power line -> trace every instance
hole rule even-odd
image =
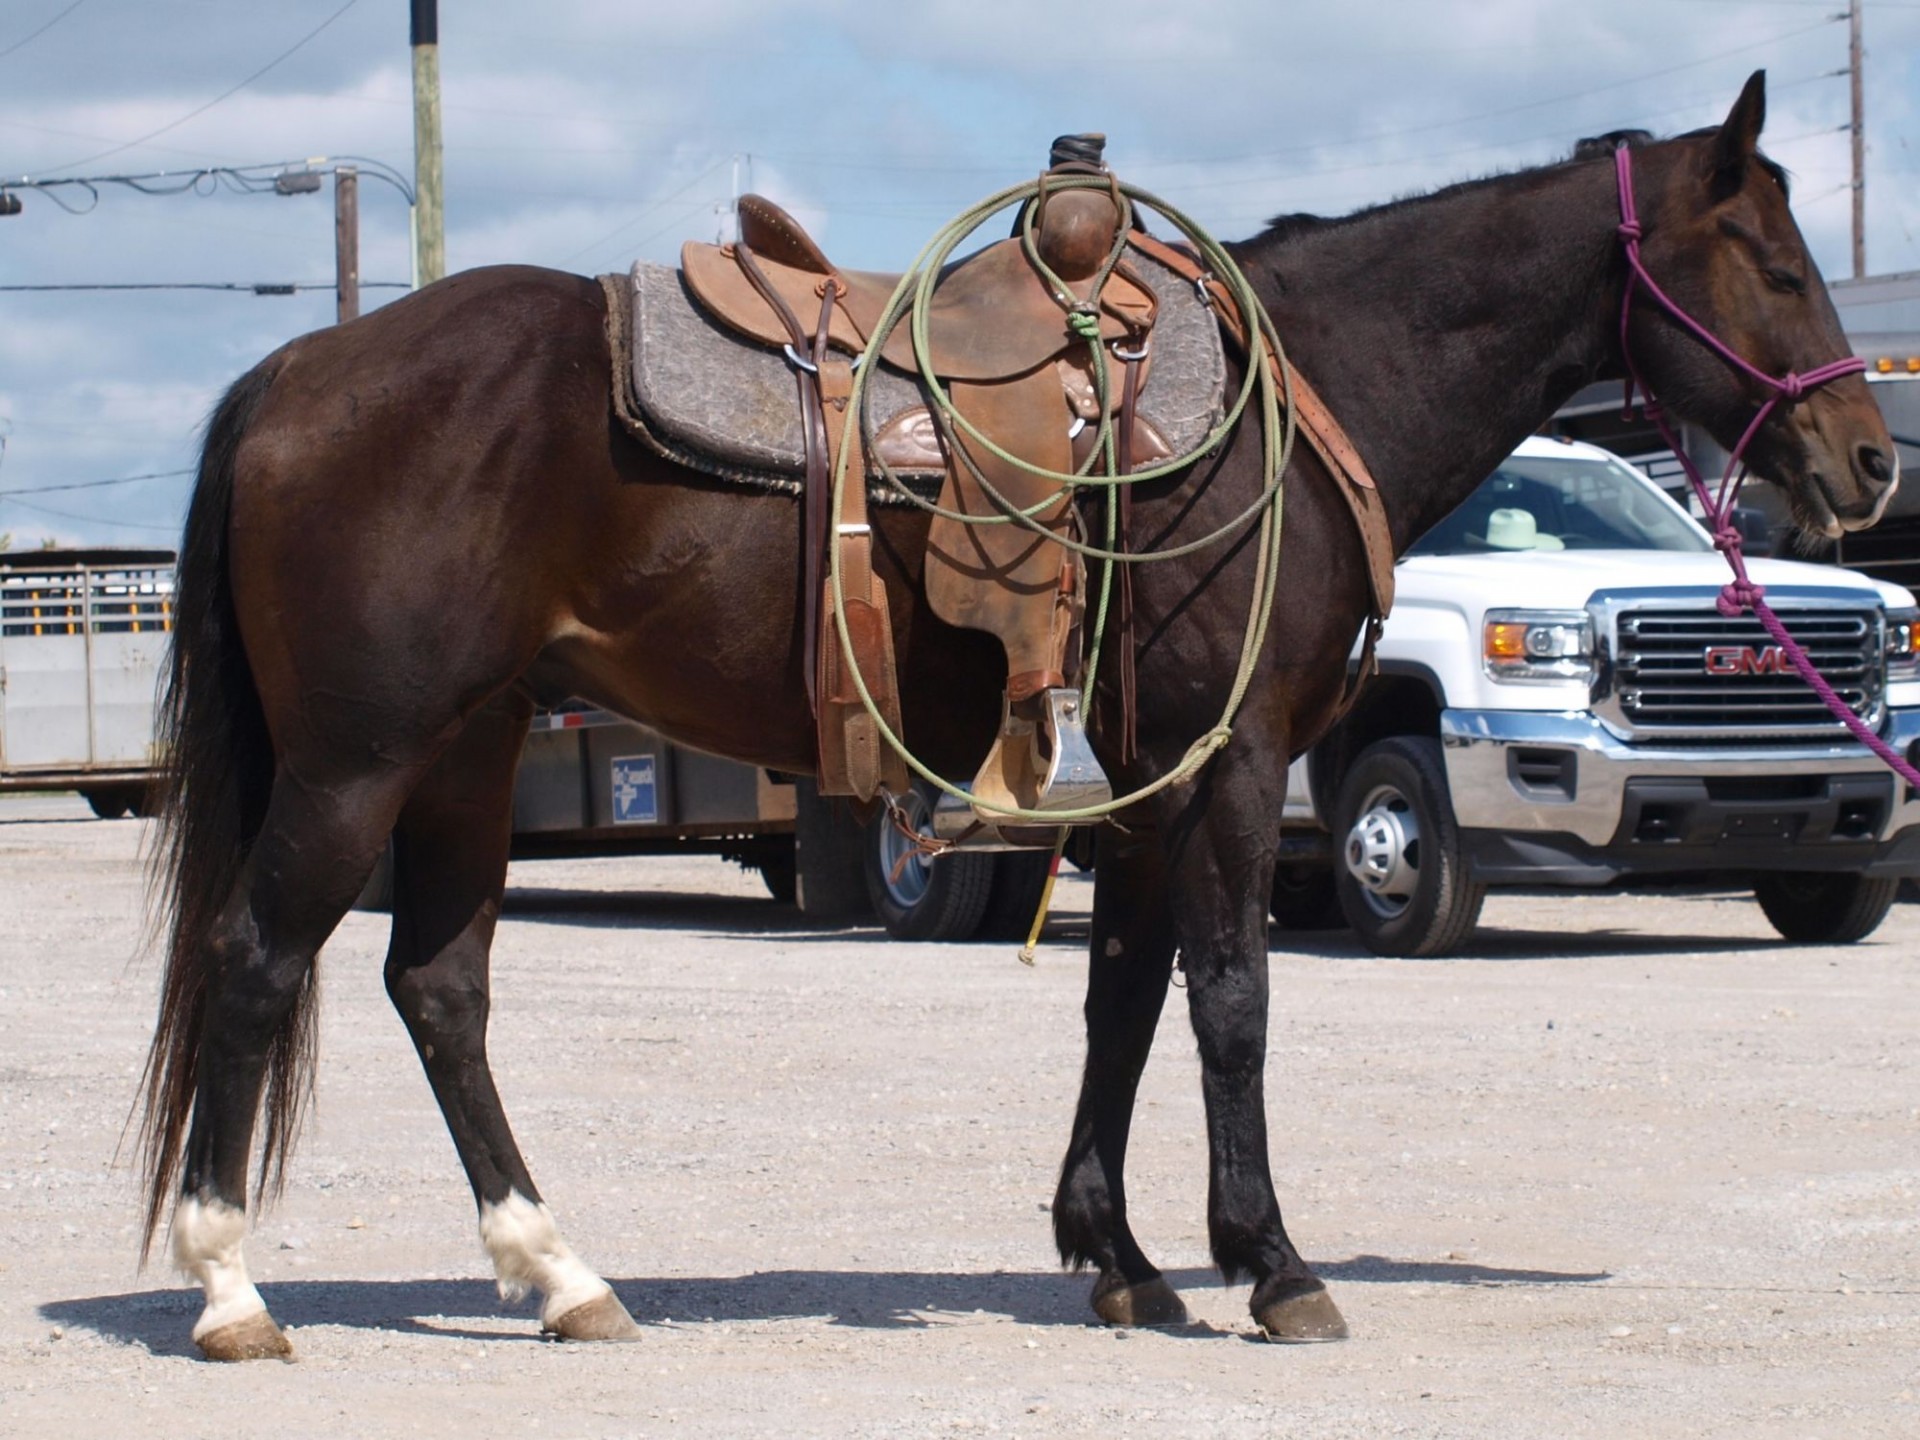
[[[1633,76],[1580,91],[1569,92],[1513,106],[1398,129],[1366,131],[1343,138],[1323,139],[1282,149],[1239,155],[1184,155],[1156,161],[1128,162],[1127,171],[1180,169],[1196,164],[1246,162],[1371,143],[1377,140],[1425,134],[1436,128],[1458,126],[1585,98],[1695,68],[1820,30],[1846,17],[1839,15],[1692,61]],[[766,151],[756,147],[755,153],[787,166],[923,174],[1002,174],[1016,165],[952,165],[914,160],[877,160],[847,155]],[[1847,74],[1845,68],[1768,87],[1773,93],[1793,85]],[[1834,0],[1781,0],[1785,3],[1827,6]],[[1869,0],[1869,4],[1889,4],[1896,0]],[[1902,0],[1919,10],[1920,0]],[[1669,110],[1663,114],[1681,114],[1686,110]],[[1560,139],[1559,134],[1539,139]]]
[[[728,161],[722,158],[713,162],[684,185],[669,194],[651,202],[633,216],[602,236],[564,258],[560,263],[566,265],[594,251],[667,205],[679,199],[706,179]]]
[[[1489,141],[1437,151],[1427,151],[1303,170],[1280,170],[1238,174],[1217,180],[1182,181],[1179,194],[1248,189],[1263,183],[1312,181],[1372,170],[1413,167],[1488,152],[1518,151],[1539,144],[1570,146],[1571,136],[1567,132]],[[946,214],[946,202],[940,200],[871,202],[839,195],[830,191],[815,195],[816,202],[831,208],[834,214],[893,215]],[[1845,132],[1849,127],[1844,124],[1767,139],[1769,151],[1808,140]],[[1846,75],[1845,70],[1827,72],[1768,87],[1773,94],[1797,85]],[[1644,120],[1655,120],[1699,108],[1692,106],[1660,115],[1635,117]],[[773,156],[785,164],[787,157]],[[1262,214],[1271,207],[1262,204]]]
[[[673,218],[663,225],[628,243],[629,253],[638,254],[644,246],[656,238],[684,224],[702,211],[710,203],[703,199],[678,207]]]
[[[136,475],[99,480],[0,490],[0,499],[17,496],[77,491],[111,487],[150,480],[176,478],[196,473],[191,467],[161,472],[152,472]]]
[[[315,291],[336,291],[335,282],[314,283],[294,282],[143,282],[125,283],[0,284],[1,293],[199,291],[249,293],[259,296],[279,296]],[[407,282],[363,282],[359,283],[361,289],[412,289]]]
[[[26,174],[10,181],[0,176],[0,190],[37,192],[72,214],[88,214],[99,205],[101,186],[121,186],[145,195],[166,196],[190,193],[207,197],[223,191],[236,194],[297,193],[318,189],[322,173],[349,166],[364,176],[384,181],[398,190],[410,206],[416,201],[412,186],[404,174],[388,162],[364,156],[321,156],[241,165],[211,165],[186,169],[84,176],[33,177]],[[85,191],[89,201],[83,206],[70,203],[57,192],[70,188]],[[287,182],[306,182],[290,189]]]
[[[164,534],[179,534],[179,526],[165,526],[117,520],[106,517],[73,512],[19,500],[8,496],[0,497],[0,504],[9,504],[27,510],[63,519],[135,529]]]
[[[90,163],[107,156],[134,148],[171,131],[213,108],[247,87],[296,53],[333,24],[357,4],[359,0],[347,0],[336,11],[293,45],[238,83],[211,100],[173,121],[140,137],[97,153],[50,167],[57,170]]]
[[[1316,142],[1267,151],[1236,155],[1193,156],[1162,162],[1149,162],[1131,169],[1162,169],[1198,163],[1234,163],[1272,158],[1323,149],[1333,145],[1353,145],[1410,135],[1423,135],[1435,130],[1521,113],[1588,97],[1697,68],[1822,29],[1846,17],[1839,15],[1703,58],[1586,89],[1452,119],[1431,121],[1422,125],[1367,132],[1342,141]]]
[[[50,19],[18,41],[0,52],[0,60],[24,47],[59,23],[85,3],[85,0],[72,0],[69,4]]]

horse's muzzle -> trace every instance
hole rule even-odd
[[[1850,531],[1868,528],[1878,522],[1899,486],[1900,467],[1897,451],[1869,441],[1857,444],[1852,451],[1851,475],[1855,494],[1844,502],[1833,505],[1834,514],[1843,529]]]

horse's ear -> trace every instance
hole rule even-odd
[[[1717,136],[1713,147],[1712,182],[1716,198],[1722,198],[1738,190],[1744,181],[1748,163],[1754,158],[1765,119],[1765,70],[1757,70],[1750,76]]]

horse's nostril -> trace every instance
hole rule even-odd
[[[1873,445],[1861,445],[1856,452],[1857,472],[1878,484],[1888,484],[1892,479],[1895,472],[1891,461],[1884,451]]]

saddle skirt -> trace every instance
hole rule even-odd
[[[657,453],[704,473],[760,488],[798,492],[806,466],[805,436],[790,364],[781,351],[746,338],[710,314],[690,291],[685,271],[639,261],[628,274],[601,277],[608,299],[617,411],[628,429]],[[1152,296],[1151,361],[1137,401],[1136,465],[1195,450],[1225,413],[1225,348],[1216,316],[1190,283],[1148,255],[1129,247],[1126,266]],[[874,441],[868,452],[868,476],[879,477],[882,462],[929,494],[949,467],[916,370],[895,362],[909,329],[902,321],[866,383],[865,404]],[[1091,435],[1097,408],[1084,362],[1060,359],[1060,429]],[[862,277],[875,283],[861,286],[834,339],[847,348],[860,348],[891,288],[891,277]],[[981,368],[1021,363],[1025,353],[987,348],[981,361],[942,346],[935,329],[936,371],[963,378]],[[962,306],[978,312],[979,298],[968,285],[935,309],[952,314]],[[875,501],[904,503],[884,481],[872,487]],[[694,265],[712,264],[715,247],[689,247]],[[979,256],[998,261],[1004,242]],[[968,335],[990,334],[989,327],[972,326]],[[966,276],[971,260],[957,269],[956,278]],[[1036,363],[1057,363],[1048,351]]]

